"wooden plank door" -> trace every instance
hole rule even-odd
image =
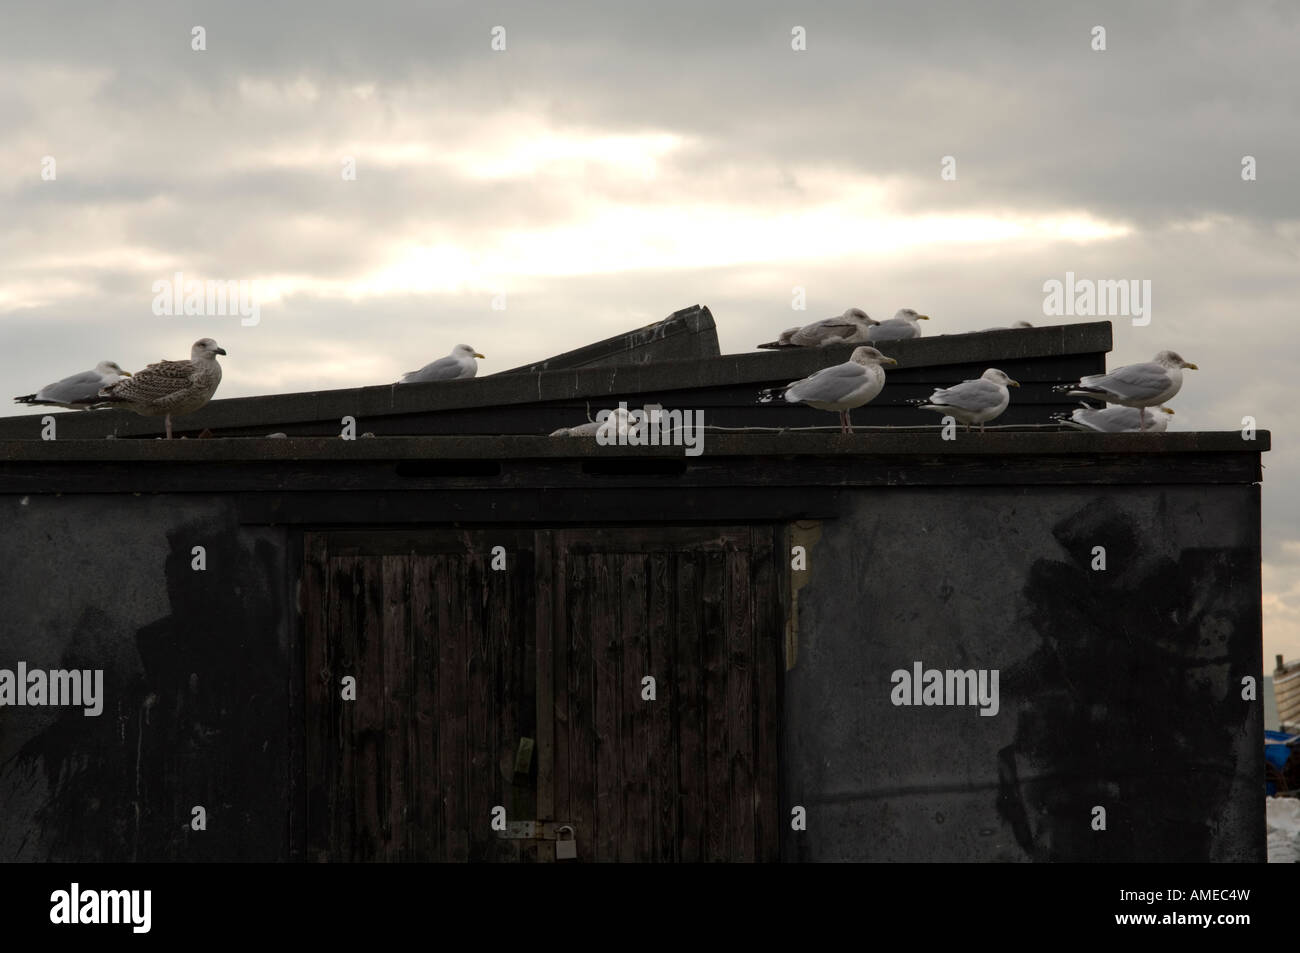
[[[540,770],[553,779],[553,794],[543,798],[555,820],[575,826],[580,861],[778,861],[780,847],[778,762],[783,623],[778,592],[776,532],[773,528],[640,528],[566,529],[553,534],[550,646],[553,683],[539,687],[540,718],[553,717],[553,735],[542,751],[554,761]],[[654,678],[654,700],[646,700],[650,685],[645,678]]]
[[[778,733],[783,662],[777,531],[772,528],[630,528],[510,531],[314,532],[304,537],[306,854],[316,860],[530,861],[554,858],[551,842],[503,839],[490,826],[492,808],[504,805],[509,819],[573,824],[581,860],[624,861],[779,860]],[[536,739],[536,756],[523,774],[514,771],[521,738]],[[492,569],[493,546],[504,546],[507,568]]]
[[[418,533],[311,533],[304,540],[305,703],[306,835],[309,859],[471,861],[520,859],[524,844],[497,839],[490,826],[492,808],[503,805],[511,818],[535,812],[531,778],[514,776],[520,738],[534,736],[533,535],[508,532],[443,530]],[[507,570],[492,570],[492,549],[499,544],[506,550]],[[345,698],[345,678],[355,679],[354,698]]]

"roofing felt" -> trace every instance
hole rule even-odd
[[[758,390],[792,381],[847,358],[853,348],[788,349],[680,358],[716,349],[716,334],[709,310],[696,305],[656,324],[524,367],[468,380],[366,387],[215,400],[201,410],[175,421],[176,432],[196,435],[207,429],[212,436],[263,436],[275,431],[297,436],[338,434],[343,417],[356,419],[358,432],[392,435],[548,434],[553,429],[578,423],[623,400],[633,407],[646,403],[703,410],[709,425],[766,428],[833,426],[834,416],[799,405],[758,405]],[[1022,383],[1000,424],[1050,424],[1052,416],[1078,405],[1052,388],[1103,369],[1113,338],[1109,321],[1050,327],[948,335],[882,343],[878,349],[897,360],[883,393],[871,404],[854,412],[854,424],[872,426],[935,425],[934,416],[917,410],[909,403],[928,396],[932,389],[978,375],[988,366],[998,366]],[[154,437],[162,432],[162,421],[116,410],[56,412],[58,438]],[[0,439],[40,439],[42,414],[0,418]]]

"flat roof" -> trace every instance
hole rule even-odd
[[[689,360],[656,360],[652,363],[617,364],[534,371],[522,369],[463,380],[415,384],[386,384],[368,387],[214,400],[200,411],[173,420],[177,432],[279,430],[291,428],[329,430],[344,416],[354,416],[367,431],[366,419],[386,421],[383,428],[391,432],[403,417],[423,421],[411,429],[432,429],[429,417],[446,412],[472,411],[476,419],[456,423],[460,432],[500,433],[513,418],[491,408],[529,408],[518,423],[536,434],[578,422],[571,418],[582,402],[689,392],[691,401],[708,389],[743,388],[756,393],[758,387],[794,381],[847,358],[853,347],[764,350]],[[1041,360],[1015,405],[1017,413],[1037,399],[1054,401],[1057,410],[1078,403],[1050,392],[1050,383],[1100,369],[1101,357],[1113,345],[1110,321],[1039,328],[946,335],[880,343],[879,349],[899,362],[889,370],[898,383],[863,413],[877,415],[892,402],[917,393],[924,397],[930,386],[976,375],[988,366]],[[164,421],[121,410],[67,411],[51,408],[61,438],[143,437],[162,433]],[[40,414],[0,417],[0,439],[40,439]],[[817,418],[820,412],[798,407],[766,407],[759,410],[771,421]],[[707,310],[676,319],[668,327],[689,327],[706,320]],[[623,337],[636,340],[639,331]]]

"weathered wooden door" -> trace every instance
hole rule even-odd
[[[554,689],[547,700],[545,663],[540,666],[539,719],[544,772],[548,744],[554,749],[550,803],[544,774],[539,789],[539,811],[576,827],[579,859],[602,861],[746,861],[779,859],[778,800],[779,699],[783,673],[780,610],[773,528],[572,529],[554,532],[554,624],[539,630],[539,639],[550,639]],[[551,740],[544,734],[547,723],[555,725]]]
[[[323,860],[551,860],[552,841],[504,838],[492,828],[493,809],[504,806],[509,821],[538,820],[549,837],[560,823],[574,826],[580,861],[778,860],[778,744],[782,624],[774,527],[590,529],[308,533],[304,539],[306,845],[308,858]]]
[[[509,812],[532,810],[526,779],[513,776],[520,738],[535,735],[532,532],[478,531],[410,533],[323,533],[306,535],[303,601],[306,643],[306,702],[307,846],[310,859],[467,861],[517,858],[522,844],[500,841],[490,829],[491,809],[501,805]],[[504,549],[505,570],[492,570],[493,547]]]

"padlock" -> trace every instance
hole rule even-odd
[[[557,839],[555,843],[555,860],[576,860],[577,854],[576,834],[573,827],[569,825],[564,825],[557,828]]]

